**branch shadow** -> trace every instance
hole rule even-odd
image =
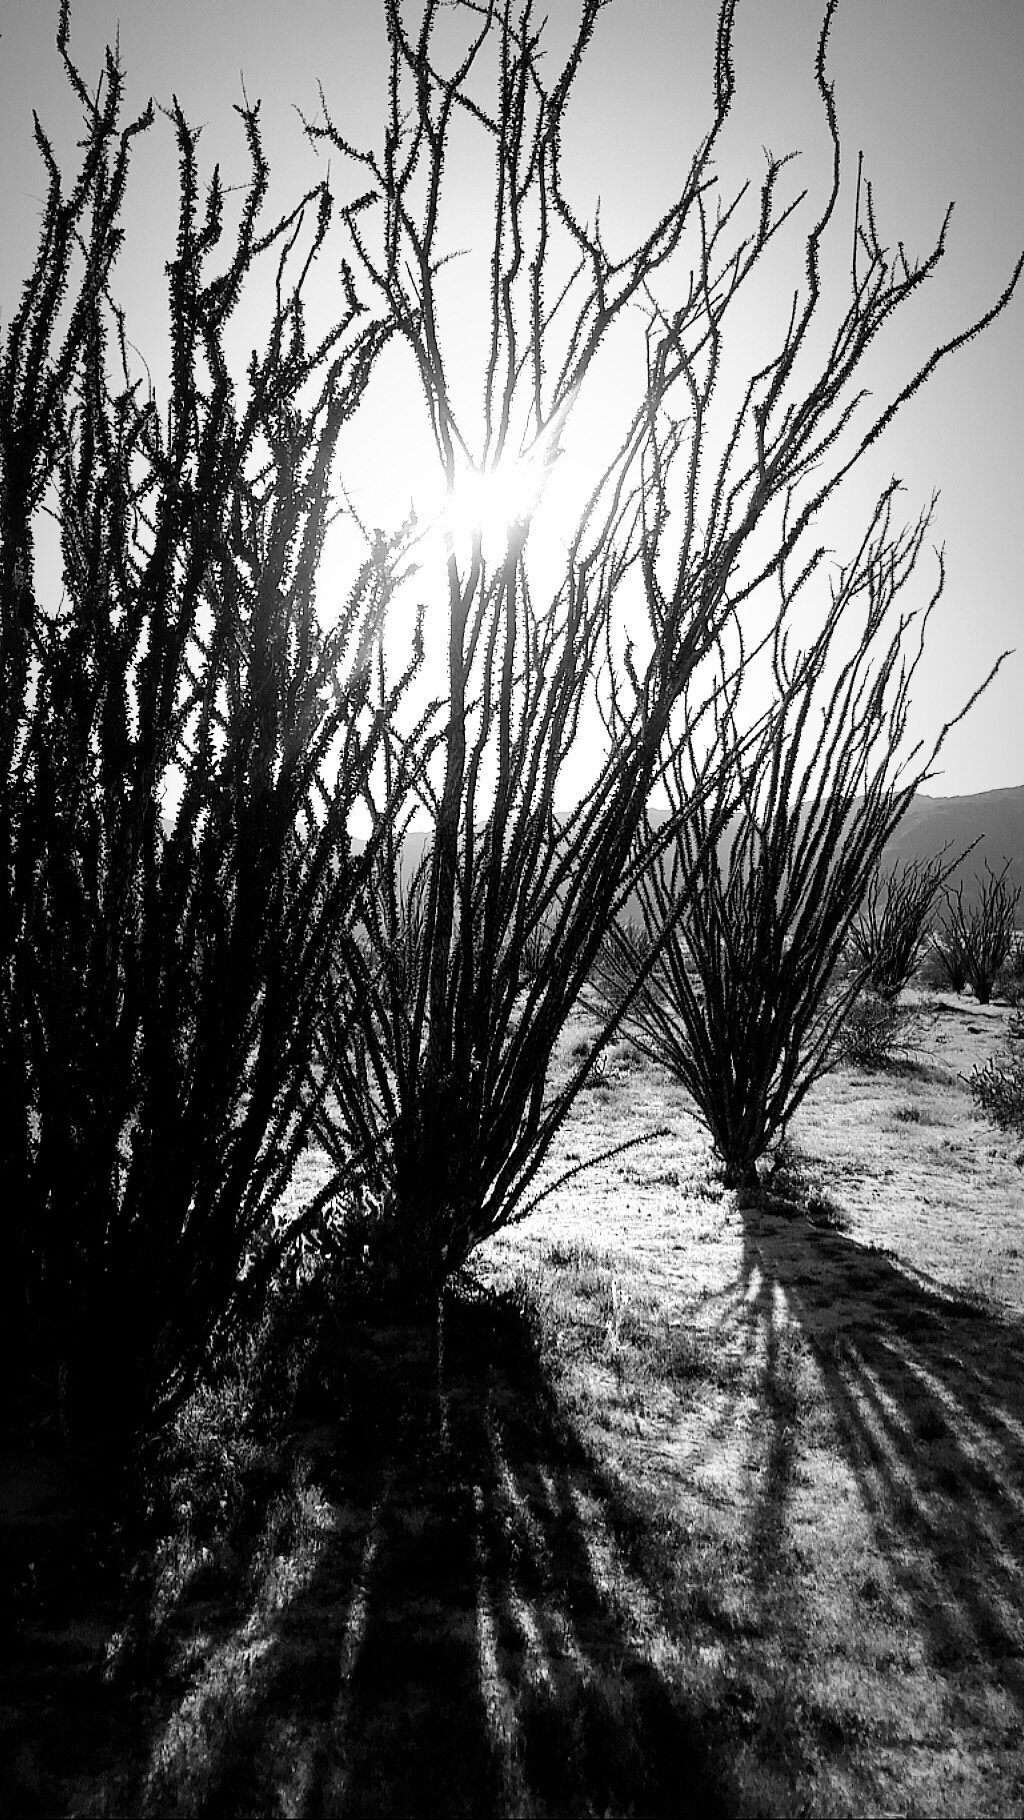
[[[624,1559],[613,1495],[561,1418],[538,1356],[528,1308],[514,1296],[480,1292],[452,1297],[445,1318],[442,1370],[428,1332],[382,1326],[349,1332],[345,1368],[351,1410],[344,1424],[321,1423],[301,1446],[295,1497],[303,1519],[278,1535],[250,1610],[224,1635],[195,1633],[193,1655],[150,1703],[135,1773],[94,1793],[102,1812],[342,1815],[715,1815],[730,1811],[727,1768],[715,1758],[699,1712],[652,1646],[658,1624],[657,1600]]]
[[[810,1346],[835,1422],[836,1433],[877,1540],[931,1664],[936,1670],[969,1668],[996,1681],[1024,1715],[1024,1322],[919,1279],[890,1256],[829,1228],[815,1229],[804,1213],[746,1209],[740,1293],[763,1334],[770,1433],[765,1487],[757,1519],[768,1555],[779,1536],[792,1486],[794,1421],[787,1405],[793,1391],[776,1369],[786,1317],[794,1321]]]

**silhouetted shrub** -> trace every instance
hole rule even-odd
[[[884,875],[879,871],[874,874],[850,934],[850,952],[854,965],[867,971],[867,984],[878,998],[893,1002],[910,982],[928,941],[930,914],[945,880],[966,855],[961,854],[946,863],[944,853],[927,860],[914,859]]]
[[[921,986],[927,990],[935,992],[948,991],[961,993],[967,981],[958,955],[955,951],[947,952],[939,946],[939,931],[932,931],[917,971],[917,979]]]
[[[786,606],[820,568],[819,511],[934,367],[1005,305],[1019,274],[980,322],[934,349],[889,401],[867,411],[862,362],[941,257],[942,240],[918,263],[881,244],[869,186],[857,183],[848,287],[821,283],[823,250],[840,218],[840,140],[826,53],[834,8],[825,15],[814,67],[832,161],[823,204],[804,213],[794,260],[793,300],[758,371],[720,384],[736,299],[778,250],[803,198],[787,194],[786,160],[770,159],[749,218],[743,191],[708,208],[716,149],[733,105],[733,4],[719,7],[710,126],[681,165],[673,201],[613,258],[585,206],[568,198],[560,152],[600,6],[588,0],[559,63],[529,7],[428,9],[417,33],[396,0],[386,2],[392,61],[384,156],[351,145],[325,112],[309,131],[336,158],[355,159],[365,192],[357,256],[375,288],[400,305],[401,329],[429,402],[429,422],[445,487],[512,468],[522,492],[494,548],[480,523],[450,533],[445,549],[444,694],[436,769],[420,800],[429,831],[424,914],[417,922],[410,996],[405,907],[387,888],[372,900],[359,937],[340,950],[335,1016],[323,1020],[319,1060],[332,1088],[317,1130],[343,1181],[366,1187],[394,1225],[424,1298],[481,1242],[536,1203],[538,1174],[576,1097],[654,961],[648,956],[604,1012],[591,1050],[566,1082],[549,1067],[557,1037],[637,879],[680,839],[680,890],[699,920],[708,889],[705,861],[739,801],[745,825],[708,942],[728,945],[738,923],[764,971],[709,957],[701,985],[728,978],[731,1001],[718,1007],[704,1108],[734,1167],[743,1170],[827,1054],[846,996],[819,1016],[852,917],[878,854],[871,815],[839,849],[813,764],[770,794],[778,825],[764,835],[744,780],[724,761],[748,656],[771,641],[776,583]],[[641,310],[647,319],[623,436],[594,462],[581,515],[562,527],[565,561],[533,563],[532,514],[607,335],[626,332]],[[451,378],[465,348],[464,317],[437,280],[450,252],[452,202],[457,228],[486,254],[486,325],[475,393]],[[925,526],[889,538],[889,489],[840,588],[853,587],[872,616]],[[476,234],[450,190],[455,122],[500,174]],[[647,802],[678,742],[701,754],[666,827],[644,820]],[[856,665],[848,709],[867,751],[883,681]],[[605,724],[590,782],[580,795],[573,776],[580,735],[595,698]],[[784,641],[774,652],[780,709],[797,683]],[[720,1110],[721,1081],[734,1063],[750,1103]],[[864,780],[853,759],[840,787],[850,808]],[[814,830],[805,840],[799,816],[810,805]],[[462,38],[434,33],[442,16]]]
[[[128,329],[110,294],[131,148],[153,114],[122,127],[123,72],[109,51],[100,88],[90,91],[69,56],[66,4],[57,41],[86,122],[79,172],[67,189],[43,131],[38,134],[50,181],[38,255],[0,342],[0,731],[5,783],[0,809],[0,1150],[4,1246],[0,1318],[19,1376],[68,1435],[126,1449],[137,1426],[155,1422],[188,1392],[213,1333],[273,1270],[281,1242],[269,1220],[305,1143],[318,1092],[308,1078],[312,1033],[338,931],[349,922],[367,863],[351,852],[348,817],[374,766],[390,704],[370,699],[369,664],[389,593],[394,545],[372,550],[329,631],[315,610],[317,570],[331,513],[332,466],[390,325],[366,316],[343,270],[335,324],[319,344],[306,341],[304,294],[333,222],[330,194],[320,185],[275,224],[262,220],[268,180],[255,108],[241,110],[252,172],[235,234],[225,233],[225,193],[216,170],[202,196],[195,134],[176,105],[172,117],[180,174],[177,246],[169,272],[170,394],[165,407],[130,374]],[[274,280],[266,340],[238,379],[228,359],[237,305],[264,271]],[[43,510],[54,511],[60,536],[60,581],[47,588],[34,555]]]
[[[897,611],[898,598],[911,579],[927,528],[927,514],[912,531],[892,534],[892,491],[882,499],[856,562],[832,581],[831,609],[812,649],[798,657],[790,650],[786,596],[772,648],[776,677],[787,687],[760,747],[737,747],[732,777],[724,773],[709,801],[701,798],[686,744],[672,758],[663,781],[679,827],[664,861],[646,868],[636,886],[643,927],[611,929],[595,984],[599,1002],[622,1009],[623,1028],[640,1049],[673,1072],[688,1089],[733,1185],[756,1188],[758,1163],[813,1084],[843,1054],[875,1064],[888,1058],[902,1021],[896,1007],[875,995],[858,1000],[869,962],[850,968],[843,956],[878,860],[936,752],[924,755],[921,770],[909,775],[902,754],[914,663],[906,658],[904,643],[923,630],[914,613]],[[852,629],[853,655],[839,664],[836,650],[862,604],[865,620]],[[730,788],[741,800],[721,835]],[[693,798],[697,805],[685,819],[678,812]],[[920,611],[924,623],[938,596]]]
[[[954,894],[946,891],[946,916],[943,926],[933,938],[934,950],[953,988],[962,991],[964,984],[970,984],[980,1004],[989,1003],[996,980],[1014,944],[1017,908],[1021,894],[1020,887],[1013,887],[1007,882],[1008,860],[999,875],[986,863],[986,879],[975,876],[981,893],[972,909],[964,906],[962,883]]]

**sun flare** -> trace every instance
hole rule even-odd
[[[546,474],[545,465],[532,456],[501,462],[489,471],[469,470],[460,478],[445,501],[441,515],[441,530],[459,543],[479,535],[486,550],[493,555],[504,551],[528,525],[539,505]]]
[[[435,521],[446,539],[459,544],[479,536],[486,554],[499,558],[524,535],[538,509],[552,470],[561,454],[561,433],[580,386],[576,383],[534,441],[519,456],[505,456],[488,468],[466,467],[446,496]]]

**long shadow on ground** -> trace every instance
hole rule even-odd
[[[687,1646],[647,1509],[588,1459],[566,1422],[539,1362],[528,1311],[515,1300],[481,1294],[451,1300],[440,1367],[430,1331],[392,1321],[358,1321],[338,1331],[316,1410],[287,1441],[288,1467],[248,1481],[251,1508],[221,1531],[231,1590],[193,1566],[163,1607],[157,1571],[126,1662],[124,1695],[104,1684],[94,1650],[50,1677],[50,1715],[6,1788],[10,1812],[356,1815],[675,1815],[735,1812],[725,1694],[691,1672],[687,1690],[671,1664]],[[740,1274],[720,1306],[723,1325],[745,1329],[760,1361],[752,1568],[767,1627],[802,1599],[800,1572],[785,1544],[803,1448],[789,1337],[794,1322],[808,1343],[863,1507],[898,1597],[891,1622],[919,1639],[934,1670],[956,1669],[961,1694],[983,1717],[994,1686],[1024,1719],[1024,1353],[1022,1325],[917,1283],[896,1262],[794,1212],[749,1215]],[[663,1547],[685,1551],[686,1537],[668,1527]],[[16,1758],[32,1727],[8,1734]]]
[[[740,1293],[761,1327],[767,1350],[767,1405],[771,1412],[773,1361],[780,1344],[780,1301],[810,1342],[839,1434],[879,1547],[934,1668],[976,1669],[979,1689],[987,1679],[1001,1686],[1024,1715],[1024,1323],[945,1293],[905,1272],[890,1255],[864,1247],[836,1230],[815,1229],[803,1217],[753,1213],[748,1216]],[[769,1536],[784,1522],[790,1475],[793,1431],[783,1387],[777,1394],[762,1518]]]
[[[209,1814],[454,1815],[716,1814],[729,1811],[729,1792],[691,1704],[644,1649],[645,1610],[631,1610],[615,1572],[616,1546],[604,1487],[560,1421],[519,1307],[510,1300],[480,1295],[454,1299],[447,1312],[441,1370],[429,1334],[395,1325],[352,1329],[344,1343],[344,1420],[322,1420],[302,1440],[292,1500],[300,1516],[268,1528],[252,1601],[230,1621],[198,1601],[176,1613],[177,1656],[164,1645],[159,1682],[135,1739],[135,1770],[95,1783],[76,1811]]]

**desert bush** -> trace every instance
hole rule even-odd
[[[965,908],[962,883],[954,894],[946,891],[946,913],[943,925],[933,939],[934,950],[950,984],[960,991],[965,984],[971,986],[979,1003],[986,1004],[990,1001],[994,985],[1014,946],[1017,908],[1021,894],[1020,887],[1013,887],[1007,882],[1008,860],[998,874],[986,863],[986,879],[974,875],[980,894],[973,907]]]
[[[1009,1128],[1024,1133],[1024,1056],[1018,1053],[1002,1061],[992,1059],[971,1074],[970,1087],[973,1096],[986,1115],[1003,1128]]]
[[[833,580],[831,608],[815,644],[797,660],[789,650],[789,597],[783,589],[771,656],[780,691],[776,713],[760,746],[734,755],[743,797],[722,838],[715,832],[721,818],[698,807],[679,828],[665,863],[649,866],[637,884],[644,934],[612,929],[597,978],[599,999],[608,1007],[623,1006],[624,1028],[639,1049],[674,1073],[688,1089],[732,1184],[756,1187],[758,1165],[809,1089],[850,1042],[874,1060],[889,1052],[899,1025],[899,1012],[876,995],[856,1006],[869,966],[844,967],[843,955],[882,851],[931,765],[948,729],[916,770],[908,770],[903,750],[912,679],[942,580],[923,609],[901,609],[901,595],[912,580],[929,521],[893,535],[891,488],[881,501],[856,560]],[[673,755],[665,785],[673,808],[692,797],[692,762],[685,746]],[[835,650],[841,633],[852,645],[852,655],[840,663]],[[640,964],[643,954],[656,956],[646,980]],[[851,620],[859,608],[864,612],[851,639]]]
[[[983,1066],[974,1069],[968,1083],[972,1095],[985,1114],[1001,1127],[1024,1134],[1024,1012],[1017,1008],[1010,1020],[1004,1054],[998,1058],[992,1058]],[[1024,1164],[1024,1151],[1019,1160]]]
[[[962,992],[966,983],[966,976],[958,953],[942,945],[940,931],[933,929],[918,968],[918,981],[928,990]]]
[[[912,1020],[909,1013],[890,999],[869,990],[860,993],[849,1007],[836,1034],[834,1055],[842,1062],[870,1070],[882,1070],[892,1066],[904,1053],[908,1026]]]
[[[367,679],[401,538],[370,552],[329,632],[316,616],[315,582],[332,506],[332,465],[392,324],[366,314],[343,268],[335,324],[319,343],[306,338],[305,288],[332,230],[332,197],[319,185],[276,223],[263,219],[269,177],[255,107],[241,110],[251,173],[232,235],[219,171],[202,191],[195,133],[177,106],[171,115],[180,172],[176,253],[168,269],[170,382],[166,408],[130,373],[128,328],[111,295],[132,146],[153,115],[122,125],[123,71],[111,52],[95,93],[70,58],[65,3],[57,43],[85,120],[80,166],[67,187],[43,130],[36,132],[50,183],[38,254],[0,343],[0,729],[6,785],[0,804],[0,1064],[5,1264],[0,1321],[19,1373],[70,1437],[126,1449],[137,1426],[157,1422],[189,1391],[213,1333],[275,1267],[272,1213],[305,1142],[317,1095],[308,1071],[313,1027],[338,929],[349,922],[366,863],[350,851],[348,816],[375,763],[388,703],[373,703]],[[272,299],[264,343],[237,377],[228,358],[236,308],[266,273]],[[60,583],[49,587],[35,558],[40,519],[49,511],[60,529]],[[259,333],[247,312],[247,347]]]
[[[888,402],[851,427],[865,400],[857,370],[884,325],[934,270],[944,239],[917,265],[880,244],[869,188],[857,177],[849,293],[837,305],[820,272],[841,192],[839,125],[826,60],[833,7],[827,9],[816,58],[817,87],[832,151],[831,182],[800,239],[792,307],[766,365],[718,384],[735,308],[802,202],[785,194],[788,160],[773,157],[751,197],[714,198],[714,158],[735,94],[731,0],[719,8],[710,119],[668,210],[613,259],[599,228],[565,192],[561,147],[577,82],[603,6],[584,0],[564,61],[554,66],[532,7],[442,9],[428,0],[414,18],[387,0],[392,71],[383,151],[352,146],[325,112],[309,131],[357,168],[366,189],[355,248],[360,266],[393,309],[418,369],[448,497],[464,474],[483,482],[511,468],[516,492],[499,549],[488,551],[480,523],[447,527],[440,583],[446,596],[444,726],[420,807],[429,829],[424,915],[417,925],[413,993],[406,989],[403,904],[386,886],[340,953],[334,1012],[321,1025],[318,1055],[332,1089],[316,1128],[342,1182],[365,1186],[393,1224],[409,1281],[427,1301],[481,1240],[536,1204],[536,1176],[575,1098],[654,965],[662,930],[604,1015],[593,1046],[567,1081],[550,1081],[553,1045],[636,881],[678,837],[678,895],[700,916],[713,848],[746,785],[723,744],[745,745],[733,712],[747,657],[772,634],[774,577],[796,594],[823,559],[808,546],[820,508],[934,367],[1006,303],[1019,275],[981,321],[935,350]],[[757,816],[745,816],[728,891],[749,901],[749,930],[767,929],[768,972],[749,989],[763,1004],[786,1077],[779,1105],[793,1098],[794,1006],[772,971],[793,936],[785,980],[830,973],[877,851],[872,833],[838,862],[847,894],[834,932],[817,921],[821,950],[803,946],[803,909],[776,923],[763,863],[805,854],[799,813],[769,784],[778,830],[763,848]],[[647,312],[630,419],[563,542],[557,572],[535,557],[531,528],[538,501],[602,346]],[[437,280],[449,250],[450,173],[474,136],[496,184],[479,233],[458,216],[458,243],[487,247],[486,349],[475,399],[448,375],[464,330]],[[902,569],[917,533],[887,543],[889,493],[842,589],[887,594],[889,569]],[[668,822],[656,827],[644,810],[673,746],[685,737],[695,760]],[[593,781],[569,808],[570,760],[595,693],[606,720]],[[808,801],[821,821],[798,889],[810,919],[837,825],[809,782]],[[867,751],[876,683],[859,664],[850,704]],[[742,1002],[732,1047],[717,1051],[713,1071],[757,1037]],[[844,999],[813,1032],[811,1055],[824,1057]],[[727,1137],[728,1154],[745,1169],[762,1139]],[[798,682],[777,648],[780,715]],[[397,855],[384,856],[384,876],[398,877]]]
[[[850,1222],[842,1208],[829,1194],[826,1183],[826,1171],[822,1164],[805,1155],[784,1130],[773,1149],[770,1164],[765,1173],[765,1185],[770,1203],[790,1209],[797,1208],[815,1225],[837,1231],[846,1231]]]
[[[914,859],[882,875],[879,869],[873,874],[857,917],[851,927],[849,947],[854,965],[866,970],[867,981],[874,996],[893,1003],[910,982],[927,945],[932,910],[944,882],[967,855],[963,852],[950,862],[945,860],[946,849],[928,860]]]
[[[1018,1011],[1024,1004],[1024,937],[1018,932],[1004,961],[998,972],[994,985],[994,992]]]

